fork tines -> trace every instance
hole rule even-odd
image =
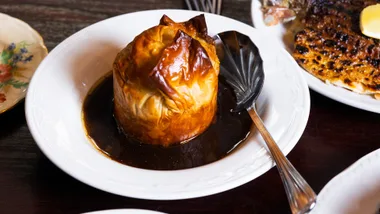
[[[189,10],[194,10],[208,12],[208,13],[221,14],[222,4],[222,0],[185,0],[186,3]]]

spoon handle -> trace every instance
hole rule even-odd
[[[306,213],[312,210],[315,206],[317,197],[313,190],[288,160],[281,151],[268,131],[265,127],[254,106],[253,108],[249,109],[248,111],[254,123],[261,134],[268,147],[272,157],[275,162],[285,188],[286,193],[288,198],[291,210],[293,214],[301,214]]]

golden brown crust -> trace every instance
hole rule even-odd
[[[310,10],[305,19],[305,29],[296,34],[293,55],[297,62],[310,73],[322,80],[351,90],[363,94],[380,94],[380,47],[379,40],[369,38],[363,35],[360,30],[359,17],[361,10],[368,5],[374,4],[377,1],[371,0],[364,1],[352,0],[341,0],[339,1],[331,0],[319,1]]]
[[[115,60],[113,69],[114,75],[115,116],[121,128],[127,133],[146,143],[164,145],[164,146],[185,141],[200,134],[210,125],[216,112],[219,65],[213,41],[207,34],[207,28],[203,16],[198,16],[184,23],[176,23],[166,16],[162,16],[159,25],[145,31],[139,35],[119,53]]]

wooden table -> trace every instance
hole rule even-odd
[[[155,210],[170,213],[290,213],[286,196],[280,179],[275,167],[266,173],[253,181],[229,191],[214,195],[197,199],[174,201],[159,201],[141,200],[116,196],[93,188],[74,179],[63,172],[49,161],[41,152],[35,143],[27,127],[24,114],[24,102],[0,116],[0,213],[79,213],[97,210],[121,208],[138,208]],[[318,193],[328,181],[363,156],[380,147],[380,115],[353,108],[334,101],[311,91],[311,110],[308,125],[301,139],[288,156],[289,159],[314,189]],[[120,14],[143,10],[154,9],[175,8],[186,9],[184,2],[179,0],[37,0],[0,0],[0,12],[9,14],[25,21],[40,32],[45,39],[47,47],[50,51],[59,43],[72,34],[85,27],[98,21]],[[251,25],[250,0],[224,0],[224,7],[223,14]]]

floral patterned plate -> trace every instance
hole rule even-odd
[[[48,52],[40,35],[32,28],[29,25],[22,21],[5,14],[0,13],[0,114],[8,110],[14,106],[25,97],[29,82],[33,74],[40,63],[44,59]]]

